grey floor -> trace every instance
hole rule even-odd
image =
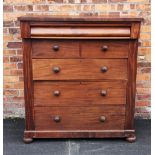
[[[136,129],[137,141],[134,143],[129,143],[122,139],[67,139],[66,140],[62,139],[57,140],[45,139],[38,139],[34,141],[30,144],[24,144],[22,140],[24,127],[24,120],[22,119],[17,119],[13,120],[4,120],[4,155],[150,155],[151,146],[151,134],[150,127],[151,129],[151,124],[150,120],[136,120]]]

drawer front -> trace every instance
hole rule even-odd
[[[81,44],[82,54],[81,54],[83,58],[128,58],[129,45],[129,41],[127,40],[92,40],[88,41],[83,41]]]
[[[101,106],[95,107],[89,106],[91,107],[36,107],[34,108],[35,120],[35,129],[38,130],[115,130],[124,129],[125,115],[125,107],[123,106]]]
[[[34,39],[36,40],[32,40],[32,58],[78,58],[80,56],[79,51],[79,43],[75,41],[67,40],[59,40],[43,39],[45,40],[39,39]]]
[[[36,80],[72,80],[97,79],[127,79],[127,59],[103,59],[105,60],[99,59],[51,59],[40,59],[42,60],[37,59],[33,59],[32,61],[33,65],[33,79]]]
[[[115,105],[126,104],[126,82],[121,81],[123,82],[34,82],[34,105],[37,106],[77,106],[88,105],[86,106],[95,105],[107,105],[105,104]]]

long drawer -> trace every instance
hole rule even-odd
[[[125,81],[119,82],[43,82],[38,81],[34,82],[34,105],[37,106],[78,106],[103,105],[119,105],[126,104],[126,83]]]
[[[32,60],[33,70],[33,80],[75,80],[94,79],[124,79],[122,80],[127,79],[127,59],[78,59],[34,59]]]
[[[125,115],[125,107],[123,106],[96,106],[94,107],[90,106],[91,107],[41,107],[36,107],[34,108],[35,122],[35,129],[38,130],[88,130],[119,130],[124,129]]]

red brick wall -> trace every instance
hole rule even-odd
[[[150,32],[150,0],[4,0],[4,117],[24,117],[24,105],[23,82],[23,66],[22,59],[21,42],[19,24],[17,17],[22,15],[29,14],[39,14],[62,15],[77,15],[81,14],[98,15],[112,14],[129,15],[144,17],[145,21],[142,25],[139,44],[138,57],[137,85],[136,108],[136,117],[149,118],[150,116],[150,60],[150,48],[151,44],[150,39],[151,39]]]

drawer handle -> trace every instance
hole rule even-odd
[[[105,90],[101,90],[101,96],[106,96],[107,95],[107,91]]]
[[[102,45],[102,51],[105,52],[108,50],[108,46],[104,45],[103,47]]]
[[[60,96],[60,91],[56,90],[53,92],[54,97],[55,96]]]
[[[59,46],[58,45],[54,45],[53,48],[54,51],[58,51],[59,50]]]
[[[101,72],[104,72],[102,73],[107,72],[108,68],[106,66],[102,66],[104,67],[101,67]]]
[[[61,117],[59,116],[55,116],[54,119],[54,121],[58,123],[59,122],[61,121]]]
[[[55,66],[54,68],[53,66],[53,72],[55,73],[59,73],[60,71],[60,67]]]
[[[105,122],[106,118],[105,116],[100,116],[99,120],[101,121],[99,122]]]

